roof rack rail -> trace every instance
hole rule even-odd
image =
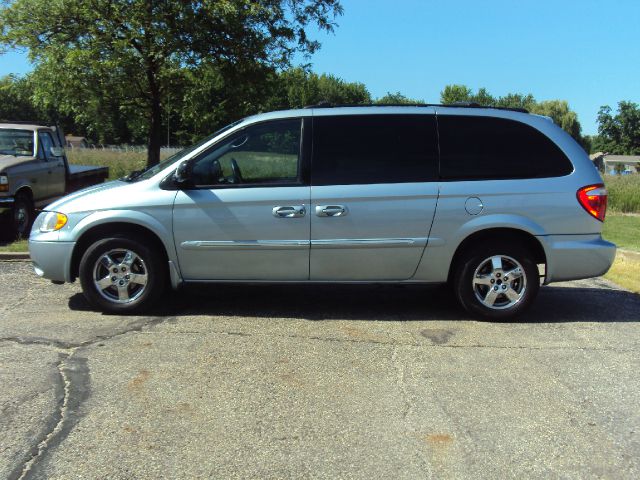
[[[304,109],[319,108],[329,108],[352,107],[442,107],[465,108],[483,108],[518,112],[525,113],[530,113],[527,109],[516,107],[511,107],[489,106],[483,105],[473,102],[456,102],[449,104],[438,104],[416,103],[406,104],[408,103],[396,103],[374,104],[333,104],[327,101],[322,101],[317,104],[305,106]]]

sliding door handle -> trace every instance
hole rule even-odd
[[[273,215],[278,218],[295,218],[304,217],[306,213],[305,207],[301,205],[302,206],[275,206],[272,211]]]
[[[348,212],[346,206],[340,205],[321,205],[315,207],[315,212],[317,216],[324,217],[334,217],[345,216]]]

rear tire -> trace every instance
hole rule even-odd
[[[167,272],[163,258],[153,247],[146,246],[144,240],[134,237],[116,236],[97,241],[88,248],[82,257],[79,268],[79,275],[84,295],[92,305],[103,311],[111,313],[129,313],[140,312],[147,309],[159,300],[165,289],[167,277]]]
[[[33,203],[30,197],[24,193],[18,193],[15,198],[11,221],[12,221],[12,227],[16,240],[25,239],[29,237],[34,218],[34,212]]]
[[[474,316],[489,320],[503,320],[511,318],[522,313],[531,305],[539,290],[540,283],[538,271],[533,255],[526,248],[507,243],[489,242],[489,245],[482,245],[463,252],[457,264],[453,279],[454,290],[459,303]]]

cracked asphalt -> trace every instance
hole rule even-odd
[[[441,288],[412,286],[217,286],[191,288],[172,296],[148,316],[111,317],[89,310],[77,284],[56,286],[33,275],[29,262],[0,262],[0,478],[68,479],[193,478],[587,478],[640,478],[640,297],[621,290],[602,278],[543,287],[535,305],[518,323],[486,323],[470,320]]]

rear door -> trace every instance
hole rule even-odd
[[[314,111],[312,171],[310,280],[365,281],[404,280],[413,277],[426,245],[438,198],[437,169],[438,155],[436,122],[433,108],[420,108],[421,113],[411,114],[332,115],[323,111]]]
[[[173,213],[174,237],[182,275],[187,280],[309,280],[309,211],[310,189],[304,170],[302,138],[305,132],[301,118],[268,121],[251,125],[218,142],[198,157],[192,164],[192,176],[194,187],[177,193]]]

